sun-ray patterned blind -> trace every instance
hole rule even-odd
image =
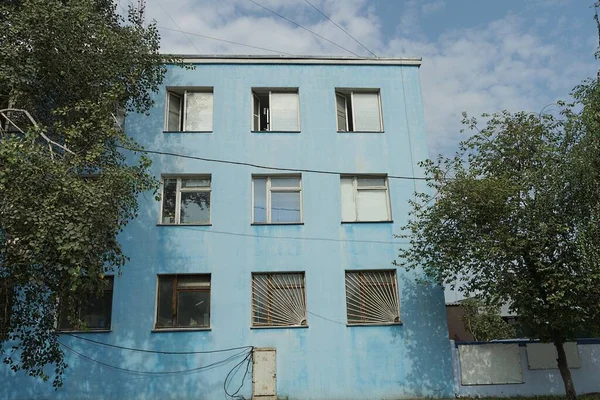
[[[394,323],[400,322],[399,307],[396,273],[394,270],[376,271],[346,271],[346,296],[348,324],[371,324]]]
[[[252,292],[253,318],[252,322],[253,326],[307,326],[306,313],[305,282],[304,273],[253,273]]]

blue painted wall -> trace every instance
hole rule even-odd
[[[335,175],[302,173],[304,226],[251,226],[251,174],[269,172],[259,169],[151,154],[153,173],[204,173],[212,175],[211,226],[158,226],[159,205],[150,194],[140,197],[140,214],[120,237],[131,260],[115,283],[111,333],[84,334],[86,338],[132,347],[168,350],[210,350],[248,345],[277,348],[277,395],[294,399],[386,399],[421,396],[454,396],[453,379],[442,288],[414,283],[414,273],[398,270],[398,276],[402,326],[346,327],[344,270],[390,268],[401,244],[390,244],[407,218],[408,201],[416,188],[423,189],[423,182],[389,179],[393,223],[361,224],[341,224],[340,177]],[[264,65],[202,64],[192,71],[170,66],[165,86],[210,86],[214,88],[214,131],[210,133],[163,133],[165,90],[158,92],[150,116],[130,115],[124,129],[148,149],[291,168],[304,168],[356,173],[383,173],[408,176],[421,175],[416,163],[427,155],[418,66],[348,65]],[[154,376],[126,373],[68,354],[69,365],[64,388],[55,392],[51,387],[2,368],[0,399],[35,398],[211,399],[224,398],[223,381],[232,364],[197,373]],[[211,273],[211,331],[152,332],[155,310],[157,273]],[[305,271],[309,328],[251,329],[251,273],[265,271]],[[251,87],[299,87],[301,133],[251,133]],[[225,359],[232,353],[188,356],[146,354],[106,348],[65,336],[62,341],[85,355],[122,368],[147,371],[185,370]],[[335,87],[380,88],[385,133],[336,133],[334,91]],[[249,399],[252,383],[248,377],[241,393]],[[231,388],[240,384],[240,373]]]

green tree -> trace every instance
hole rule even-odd
[[[509,339],[515,337],[515,328],[502,319],[499,306],[486,304],[475,297],[463,299],[460,304],[464,312],[462,320],[468,332],[471,333],[476,341],[488,341],[496,339]]]
[[[488,122],[480,130],[475,119],[464,118],[464,122],[475,134],[460,144],[460,149],[454,157],[440,157],[420,163],[428,179],[429,191],[416,194],[409,220],[400,237],[410,238],[410,245],[400,250],[396,264],[410,269],[422,268],[427,276],[442,284],[458,287],[465,295],[476,295],[488,304],[509,303],[524,329],[542,340],[554,343],[558,356],[557,364],[564,382],[567,398],[575,400],[576,394],[567,362],[563,345],[566,340],[575,339],[577,332],[598,332],[600,325],[600,191],[600,90],[597,79],[589,79],[573,90],[574,104],[559,104],[562,110],[559,117],[521,112],[513,114],[506,111],[486,116]]]
[[[97,296],[103,288],[103,276],[109,272],[117,272],[128,260],[116,238],[130,219],[137,217],[137,198],[142,192],[155,191],[159,184],[148,172],[149,160],[141,154],[126,158],[120,148],[137,146],[116,124],[116,109],[128,112],[147,112],[152,105],[152,93],[157,91],[166,71],[164,63],[176,61],[159,54],[159,36],[155,24],[144,26],[137,11],[130,7],[127,20],[118,15],[112,0],[7,0],[0,3],[0,109],[21,109],[31,114],[32,121],[21,111],[5,111],[0,139],[0,312],[0,356],[14,370],[24,370],[31,376],[49,379],[48,366],[55,369],[54,387],[61,386],[65,364],[56,329],[59,313],[65,313],[71,322],[86,329],[75,313],[77,302]]]

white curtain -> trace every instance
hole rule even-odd
[[[298,93],[271,93],[270,106],[270,131],[299,131],[299,106]]]
[[[186,92],[185,126],[184,131],[213,131],[213,93],[203,92]]]
[[[358,190],[356,198],[357,206],[357,216],[359,221],[384,221],[389,220],[387,205],[387,195],[385,190]]]
[[[354,131],[382,131],[381,127],[379,103],[379,97],[378,93],[353,93]]]

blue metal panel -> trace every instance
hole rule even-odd
[[[391,179],[389,183],[394,223],[341,224],[340,175],[302,173],[304,225],[251,226],[251,174],[270,172],[262,169],[151,154],[153,174],[199,173],[212,175],[211,226],[159,226],[159,204],[149,195],[140,198],[140,214],[120,237],[131,260],[115,282],[112,333],[85,335],[91,338],[125,346],[165,350],[210,350],[248,345],[277,348],[277,395],[301,399],[373,399],[424,396],[450,397],[454,395],[452,369],[442,288],[415,283],[415,273],[398,270],[398,276],[402,326],[346,327],[344,273],[345,269],[389,269],[401,244],[390,244],[407,219],[408,203],[415,189],[425,189],[424,182]],[[406,176],[422,174],[416,163],[428,156],[417,66],[283,65],[199,65],[192,71],[170,66],[165,86],[208,86],[214,88],[214,131],[210,133],[163,133],[166,91],[157,92],[150,116],[130,115],[125,130],[147,149],[274,166],[358,173],[383,173]],[[3,368],[0,398],[212,399],[223,398],[223,380],[235,362],[200,373],[148,376],[111,369],[68,354],[69,365],[64,388],[55,392],[47,382],[43,384]],[[211,273],[211,331],[179,332],[153,332],[157,273]],[[308,329],[251,329],[251,273],[263,271],[306,271]],[[251,87],[299,87],[301,133],[251,132]],[[336,133],[334,88],[381,88],[384,133]],[[192,355],[154,355],[106,348],[66,337],[63,341],[91,357],[128,370],[160,371],[189,369],[224,359],[230,354]],[[241,394],[251,397],[251,379],[247,379]]]

